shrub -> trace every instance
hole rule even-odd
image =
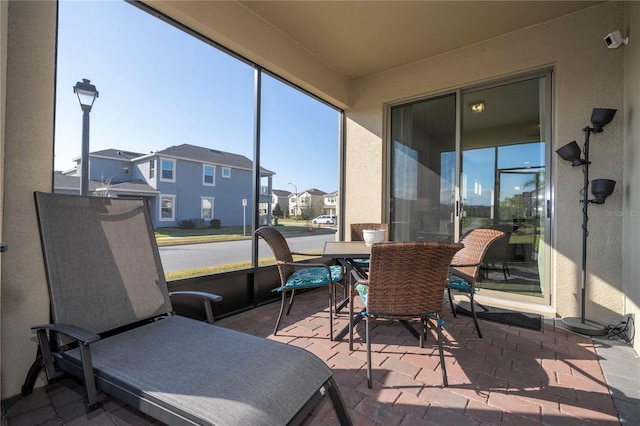
[[[210,228],[214,229],[218,229],[221,228],[221,220],[219,219],[215,219],[215,218],[210,221]]]
[[[191,220],[184,220],[179,223],[179,226],[184,229],[192,229],[195,227],[193,221]]]

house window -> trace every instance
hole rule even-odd
[[[151,179],[155,178],[155,161],[153,158],[149,163],[149,179]]]
[[[209,165],[203,165],[203,185],[210,186],[215,186],[215,166]]]
[[[129,164],[127,163],[123,163],[121,167],[122,171],[123,174],[128,175],[129,173]]]
[[[221,174],[223,178],[230,178],[231,176],[231,169],[227,167],[222,167]]]
[[[171,221],[175,220],[175,195],[162,195],[159,197],[160,201],[160,210],[159,221]]]
[[[161,181],[175,182],[176,180],[175,176],[176,160],[168,159],[161,159]]]
[[[201,197],[201,218],[206,220],[210,220],[213,219],[213,212],[214,198],[212,197]]]

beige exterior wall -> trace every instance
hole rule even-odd
[[[624,314],[633,315],[637,331],[640,318],[640,264],[638,257],[640,242],[640,182],[640,81],[638,77],[640,73],[640,40],[633,36],[633,42],[624,47],[625,51],[625,112],[624,184],[619,188],[623,194],[623,211],[628,213],[623,217],[622,253],[623,265],[623,290],[626,296]],[[640,29],[640,3],[630,1],[626,6],[626,26],[624,34],[636,35]],[[636,352],[640,354],[640,333],[636,331],[634,346]]]
[[[2,255],[0,282],[0,345],[1,351],[0,386],[2,399],[17,394],[36,353],[35,337],[30,327],[36,324],[49,322],[48,297],[33,199],[33,191],[51,191],[53,159],[53,133],[56,2],[37,2],[12,1],[2,2],[2,43],[7,43],[6,59],[2,64],[3,93],[6,97],[6,106],[0,117],[2,123],[4,144],[4,161],[1,168],[4,175],[3,190],[2,237],[10,249]]]
[[[346,224],[363,221],[378,221],[383,217],[384,198],[386,126],[385,106],[390,103],[446,92],[450,90],[550,67],[554,68],[553,150],[574,140],[583,141],[582,128],[590,124],[591,111],[593,107],[615,108],[619,110],[615,119],[604,132],[591,138],[591,178],[602,177],[622,182],[623,126],[625,115],[623,99],[623,49],[608,50],[602,40],[605,35],[624,25],[623,3],[606,3],[576,14],[522,30],[462,49],[418,62],[352,83],[351,106],[347,111],[346,184]],[[580,296],[581,223],[582,215],[579,191],[582,185],[582,173],[553,159],[551,169],[555,194],[554,234],[551,241],[553,304],[560,316],[579,316]],[[620,240],[622,236],[622,218],[605,216],[605,210],[618,211],[622,209],[623,190],[621,184],[603,206],[594,206],[589,210],[591,235],[588,246],[588,318],[606,323],[619,319],[619,313],[623,312],[622,259]]]

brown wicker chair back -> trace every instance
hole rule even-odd
[[[447,290],[452,312],[455,318],[456,313],[451,292],[452,289],[465,293],[469,296],[471,311],[478,336],[482,339],[482,334],[478,322],[477,315],[475,309],[475,297],[474,299],[476,279],[486,253],[491,244],[503,237],[505,233],[497,229],[477,228],[468,232],[460,241],[465,247],[455,255],[452,261],[452,265],[460,265],[451,267],[450,274],[450,280]]]
[[[350,225],[351,233],[351,241],[363,241],[363,230],[368,229],[385,229],[385,241],[389,241],[389,227],[387,223],[355,223]]]
[[[439,313],[442,308],[442,294],[446,287],[448,272],[454,254],[462,249],[463,245],[459,243],[431,242],[390,242],[377,244],[372,247],[369,275],[369,285],[367,301],[367,315],[374,316],[381,316],[392,319],[404,319],[419,318],[427,313]]]
[[[496,229],[476,228],[464,235],[460,242],[464,244],[464,248],[456,253],[452,261],[452,265],[466,265],[464,266],[453,266],[450,273],[463,279],[473,286],[475,285],[476,279],[478,273],[484,257],[490,245],[495,241],[504,235],[504,232]]]
[[[287,263],[293,262],[293,255],[285,238],[279,231],[271,227],[260,227],[255,231],[257,235],[265,240],[271,249],[276,259],[282,285],[284,285],[288,279],[295,270],[295,268]]]

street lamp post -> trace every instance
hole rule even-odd
[[[295,184],[291,183],[288,184],[291,185],[294,187],[295,191],[295,195],[294,202],[295,200],[294,212],[294,216],[298,216],[297,212],[298,208],[298,192],[297,187]]]
[[[91,84],[89,79],[83,79],[82,82],[77,82],[73,88],[78,97],[79,102],[83,113],[82,138],[81,165],[81,180],[80,195],[88,195],[89,181],[89,123],[90,125],[89,115],[91,111],[93,103],[98,96],[98,92],[95,86]]]

